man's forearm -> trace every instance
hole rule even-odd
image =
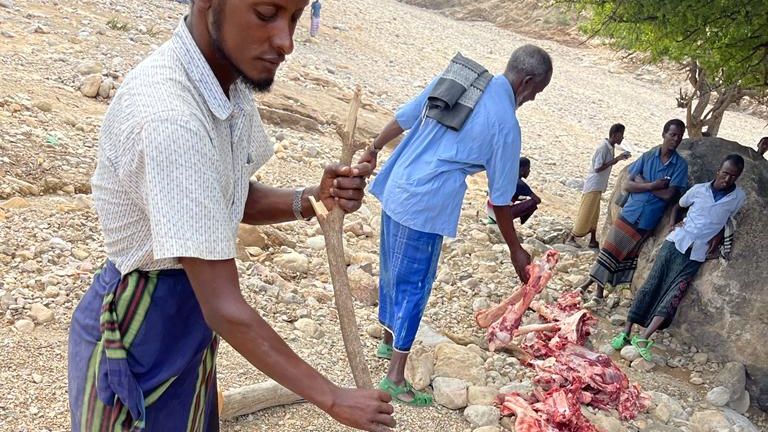
[[[683,220],[683,214],[685,210],[686,209],[682,208],[679,204],[676,204],[673,210],[670,215],[670,226],[673,226]]]
[[[537,205],[541,204],[542,202],[541,198],[537,195],[534,193],[533,193],[530,198],[535,201]]]
[[[240,319],[222,319],[214,329],[222,337],[237,351],[254,366],[269,377],[323,410],[327,411],[332,404],[332,391],[337,387],[298,356],[262,317],[243,301],[239,307],[239,311],[232,311],[231,316],[236,316]]]
[[[380,134],[374,139],[373,145],[374,149],[378,151],[382,150],[388,143],[396,138],[402,134],[404,130],[395,119],[392,119],[384,128]]]
[[[630,193],[636,193],[649,192],[651,183],[639,183],[632,180],[628,180],[625,184],[625,190]]]
[[[596,173],[599,173],[609,168],[618,163],[621,159],[622,158],[615,158],[605,163],[601,166],[596,169],[595,170]]]
[[[522,247],[519,242],[513,220],[523,214],[529,206],[524,203],[512,206],[494,206],[494,213],[496,217],[497,225],[506,243],[511,251],[515,250]]]
[[[653,183],[644,183],[636,182],[632,177],[626,181],[625,186],[625,191],[632,193],[637,193],[648,192],[652,191],[652,187]]]
[[[719,247],[722,243],[724,239],[725,233],[725,228],[722,228],[713,238],[709,240],[709,245],[707,255],[710,255],[716,252]]]
[[[223,338],[255,367],[288,389],[324,410],[328,410],[332,403],[333,391],[338,388],[295,354],[282,339],[258,313],[246,303],[241,294],[237,270],[234,260],[207,260],[183,257],[179,259],[189,279],[207,324],[212,330]]]
[[[677,189],[673,187],[668,187],[668,188],[657,190],[650,191],[653,195],[663,200],[668,202],[674,199],[677,195]]]
[[[616,163],[612,161],[608,161],[610,162],[607,162],[596,169],[595,170],[596,173],[600,173],[600,172],[604,171],[615,164]]]
[[[531,198],[521,201],[509,206],[513,220],[525,215],[529,214],[536,210],[537,206],[540,201],[537,202],[532,196]]]
[[[274,188],[254,181],[250,181],[249,190],[242,221],[243,223],[252,225],[273,224],[296,220],[293,210],[293,205],[295,189]],[[303,217],[311,217],[315,215],[314,211],[309,200],[310,195],[317,197],[317,187],[309,187],[304,190],[301,199],[301,213]]]

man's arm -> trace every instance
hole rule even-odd
[[[708,242],[708,247],[706,255],[706,259],[714,259],[719,257],[719,249],[724,239],[725,233],[725,226]]]
[[[402,134],[406,130],[413,128],[417,122],[421,119],[428,97],[430,93],[440,78],[437,77],[432,80],[430,84],[421,91],[421,93],[402,106],[395,114],[393,119],[388,123],[374,141],[372,146],[365,151],[358,163],[367,163],[371,165],[374,170],[376,168],[377,154],[390,142]]]
[[[387,393],[371,390],[355,390],[343,389],[332,383],[300,358],[290,348],[262,317],[246,303],[240,292],[237,268],[233,259],[215,261],[192,258],[180,258],[179,260],[188,276],[207,323],[213,331],[222,337],[254,366],[282,385],[325,411],[339,422],[352,427],[372,431],[382,431],[396,424],[391,416],[393,409],[388,403],[391,399]]]
[[[696,200],[696,197],[700,190],[698,185],[690,189],[679,199],[670,215],[669,227],[668,228],[670,232],[676,227],[682,225],[682,222],[689,208],[693,205]],[[671,187],[669,189],[675,189],[677,188]]]
[[[671,201],[678,197],[680,192],[676,187],[668,186],[667,188],[656,190],[650,191],[653,195],[667,202]]]
[[[527,283],[529,275],[526,268],[531,262],[531,257],[520,245],[514,225],[514,219],[527,212],[536,204],[533,200],[527,200],[532,204],[521,203],[514,206],[493,206],[497,224],[510,250],[510,255],[512,263],[520,279],[523,283]]]
[[[638,175],[630,175],[625,183],[625,191],[632,193],[638,193],[658,191],[669,187],[669,180],[665,179],[660,179],[653,182],[647,182],[643,181],[642,177]]]
[[[519,195],[515,202],[525,201],[529,199],[533,200],[537,205],[541,204],[541,200],[533,191],[530,187],[524,180],[520,179],[517,183],[517,188],[515,192],[516,195]]]
[[[374,139],[372,146],[374,150],[380,151],[390,142],[401,135],[404,131],[404,130],[397,121],[396,119],[392,119],[384,128],[380,134]]]
[[[667,231],[672,232],[676,227],[681,226],[687,209],[683,207],[682,208],[678,202],[675,206],[673,210],[670,214],[669,221],[667,225]]]
[[[372,170],[371,165],[363,163],[352,167],[343,167],[339,165],[333,165],[326,167],[319,186],[304,189],[301,200],[301,214],[305,217],[316,216],[308,198],[312,196],[318,201],[322,201],[328,209],[337,204],[347,213],[356,211],[361,205],[366,183],[365,177],[369,176]],[[272,224],[296,220],[293,211],[294,189],[275,188],[251,180],[242,222],[251,225]]]
[[[599,167],[594,169],[596,173],[598,173],[602,172],[616,164],[621,161],[629,159],[630,155],[628,152],[624,152],[618,156],[608,161],[607,161]]]
[[[404,131],[396,119],[392,119],[384,128],[380,134],[375,138],[371,147],[366,150],[357,163],[368,163],[372,168],[372,170],[376,168],[377,162],[377,154],[390,142],[401,135]]]

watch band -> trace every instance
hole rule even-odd
[[[294,190],[292,206],[293,213],[296,220],[304,220],[308,221],[312,218],[306,218],[301,214],[302,206],[301,199],[305,188],[298,188]]]

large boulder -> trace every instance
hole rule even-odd
[[[768,163],[753,150],[734,142],[716,138],[706,138],[699,140],[685,140],[677,150],[689,162],[689,184],[694,184],[712,180],[724,156],[734,153],[745,158],[745,170],[738,183],[747,193],[747,203],[736,218],[737,225],[732,258],[725,266],[717,260],[707,262],[701,269],[686,297],[670,330],[682,340],[686,340],[726,361],[736,361],[745,364],[749,380],[748,386],[753,397],[763,409],[768,409],[768,344],[758,343],[768,332],[768,322],[765,311],[768,306],[768,265]],[[633,283],[634,291],[644,282],[654,262],[655,257],[665,238],[666,230],[661,226],[643,248]],[[619,187],[611,194],[608,220],[603,228],[603,239],[619,210],[614,204]],[[627,175],[624,168],[615,184],[622,185]]]

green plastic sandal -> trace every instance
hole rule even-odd
[[[647,361],[651,361],[652,359],[651,347],[654,345],[654,342],[648,339],[644,339],[638,336],[634,336],[631,341],[631,345],[635,347],[642,358]],[[638,345],[643,342],[644,346],[642,348]]]
[[[382,343],[381,342],[378,346],[376,353],[376,357],[389,360],[392,358],[393,350],[393,346],[388,344]]]
[[[622,348],[630,343],[630,339],[627,333],[622,332],[616,336],[611,340],[610,344],[614,350],[621,350]]]
[[[379,389],[388,393],[391,395],[393,401],[399,403],[413,407],[427,407],[432,406],[433,402],[432,396],[426,393],[414,390],[410,383],[406,380],[402,386],[395,385],[392,381],[385,377],[378,385]],[[413,394],[413,399],[409,401],[401,399],[400,396],[410,392]]]

